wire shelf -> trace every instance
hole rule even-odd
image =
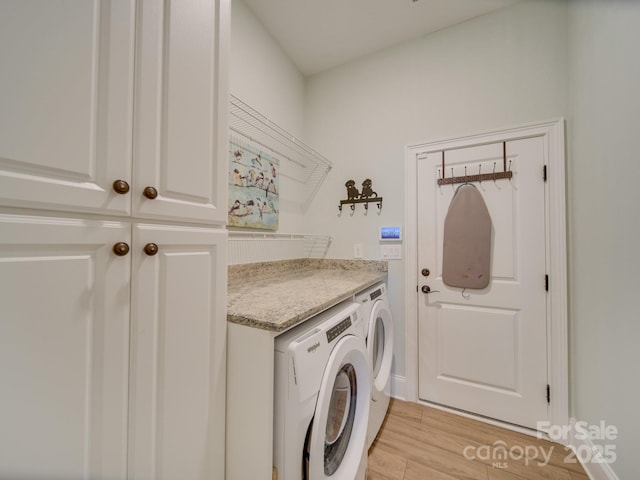
[[[333,240],[331,236],[318,234],[298,234],[259,232],[253,231],[249,232],[229,230],[228,244],[229,248],[229,256],[228,261],[229,265],[302,258],[322,259],[326,257],[329,248]]]
[[[312,148],[236,97],[230,94],[229,116],[230,140],[237,144],[247,144],[270,153],[280,160],[280,175],[285,181],[280,186],[280,199],[299,205],[302,211],[306,210],[332,167],[332,163]]]

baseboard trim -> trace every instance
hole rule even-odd
[[[397,375],[391,375],[391,397],[401,400],[407,400],[406,387],[406,377]]]
[[[600,458],[602,446],[595,444],[590,438],[576,438],[576,418],[570,419],[570,427],[571,437],[569,440],[569,446],[575,450],[576,458],[580,462],[590,480],[620,480],[614,471],[610,463],[606,463],[595,461],[584,461],[587,460]]]
[[[479,422],[498,427],[515,432],[534,437],[541,435],[545,438],[547,438],[545,432],[538,432],[535,430],[523,427],[509,423],[457,409],[443,405],[419,399],[418,399],[416,403],[438,410],[456,415]]]

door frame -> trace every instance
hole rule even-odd
[[[547,372],[551,395],[548,419],[551,425],[569,425],[568,331],[567,264],[566,225],[565,146],[564,118],[554,120],[439,140],[411,144],[405,147],[405,239],[406,243],[405,284],[406,328],[405,342],[406,388],[405,394],[407,401],[422,402],[418,398],[418,306],[414,285],[418,286],[417,261],[418,236],[417,221],[418,216],[417,199],[417,156],[421,154],[535,137],[543,137],[547,178],[545,185],[545,207],[546,269],[550,278],[547,307]]]

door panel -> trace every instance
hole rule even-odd
[[[141,23],[137,66],[136,143],[134,156],[136,192],[140,192],[152,185],[158,192],[157,198],[150,200],[140,195],[134,196],[134,214],[146,218],[169,218],[184,220],[225,223],[227,210],[226,183],[228,140],[227,120],[228,110],[228,96],[226,78],[218,73],[226,57],[222,54],[226,47],[226,2],[219,0],[207,0],[195,2],[143,2],[141,6]]]
[[[4,94],[0,111],[0,201],[6,205],[65,210],[129,214],[131,197],[114,193],[111,184],[118,179],[131,182],[132,115],[133,103],[134,2],[74,1],[65,3],[21,0],[0,1],[0,88]]]
[[[176,478],[191,480],[224,477],[224,426],[225,394],[226,270],[220,267],[221,262],[226,262],[226,232],[197,228],[138,225],[134,227],[134,248],[141,251],[150,241],[158,245],[158,253],[152,257],[142,254],[135,259],[133,282],[133,310],[135,314],[132,330],[131,423],[130,476],[135,479]]]
[[[440,376],[453,381],[474,383],[480,386],[513,391],[517,391],[518,357],[517,312],[476,307],[472,308],[444,304],[437,314],[437,334],[440,356],[438,360],[440,367]],[[482,358],[482,362],[467,362],[469,358]],[[486,345],[500,345],[500,348],[486,349]]]
[[[547,418],[546,388],[547,380],[546,345],[545,236],[544,183],[541,176],[544,159],[542,137],[507,142],[508,166],[513,172],[513,179],[475,183],[488,207],[492,223],[491,283],[482,290],[448,287],[442,280],[443,228],[448,209],[458,184],[437,186],[437,178],[442,177],[442,152],[430,153],[419,160],[418,216],[418,270],[429,268],[432,274],[426,278],[420,276],[422,284],[431,286],[432,294],[419,294],[419,398],[517,424],[535,428],[536,422]],[[496,171],[503,171],[502,143],[446,151],[446,176],[461,176],[492,172],[495,164]]]
[[[2,215],[0,219],[0,304],[2,308],[0,327],[0,383],[4,387],[0,399],[0,478],[126,478],[129,308],[129,257],[117,257],[111,252],[114,242],[129,241],[130,231],[126,224],[22,217]]]

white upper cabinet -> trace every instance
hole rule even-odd
[[[134,215],[147,218],[168,218],[179,220],[226,222],[226,199],[228,135],[228,99],[227,64],[229,9],[226,1],[142,2],[139,22],[135,111],[134,164]],[[158,196],[152,201],[143,195],[147,186],[156,190]]]
[[[0,113],[0,202],[6,205],[65,210],[128,214],[130,210],[130,195],[117,195],[112,188],[112,183],[119,178],[129,182],[131,171],[134,37],[135,3],[126,1],[117,2],[81,1],[76,2],[3,0],[0,4],[0,88],[2,98]]]
[[[229,6],[227,0],[207,0],[183,2],[88,1],[4,0],[0,4],[0,90],[3,96],[0,111],[0,203],[11,206],[96,213],[222,224],[226,222],[227,80]],[[154,188],[158,195],[153,201],[144,196],[146,186]],[[120,194],[114,184],[118,179],[122,189]]]

